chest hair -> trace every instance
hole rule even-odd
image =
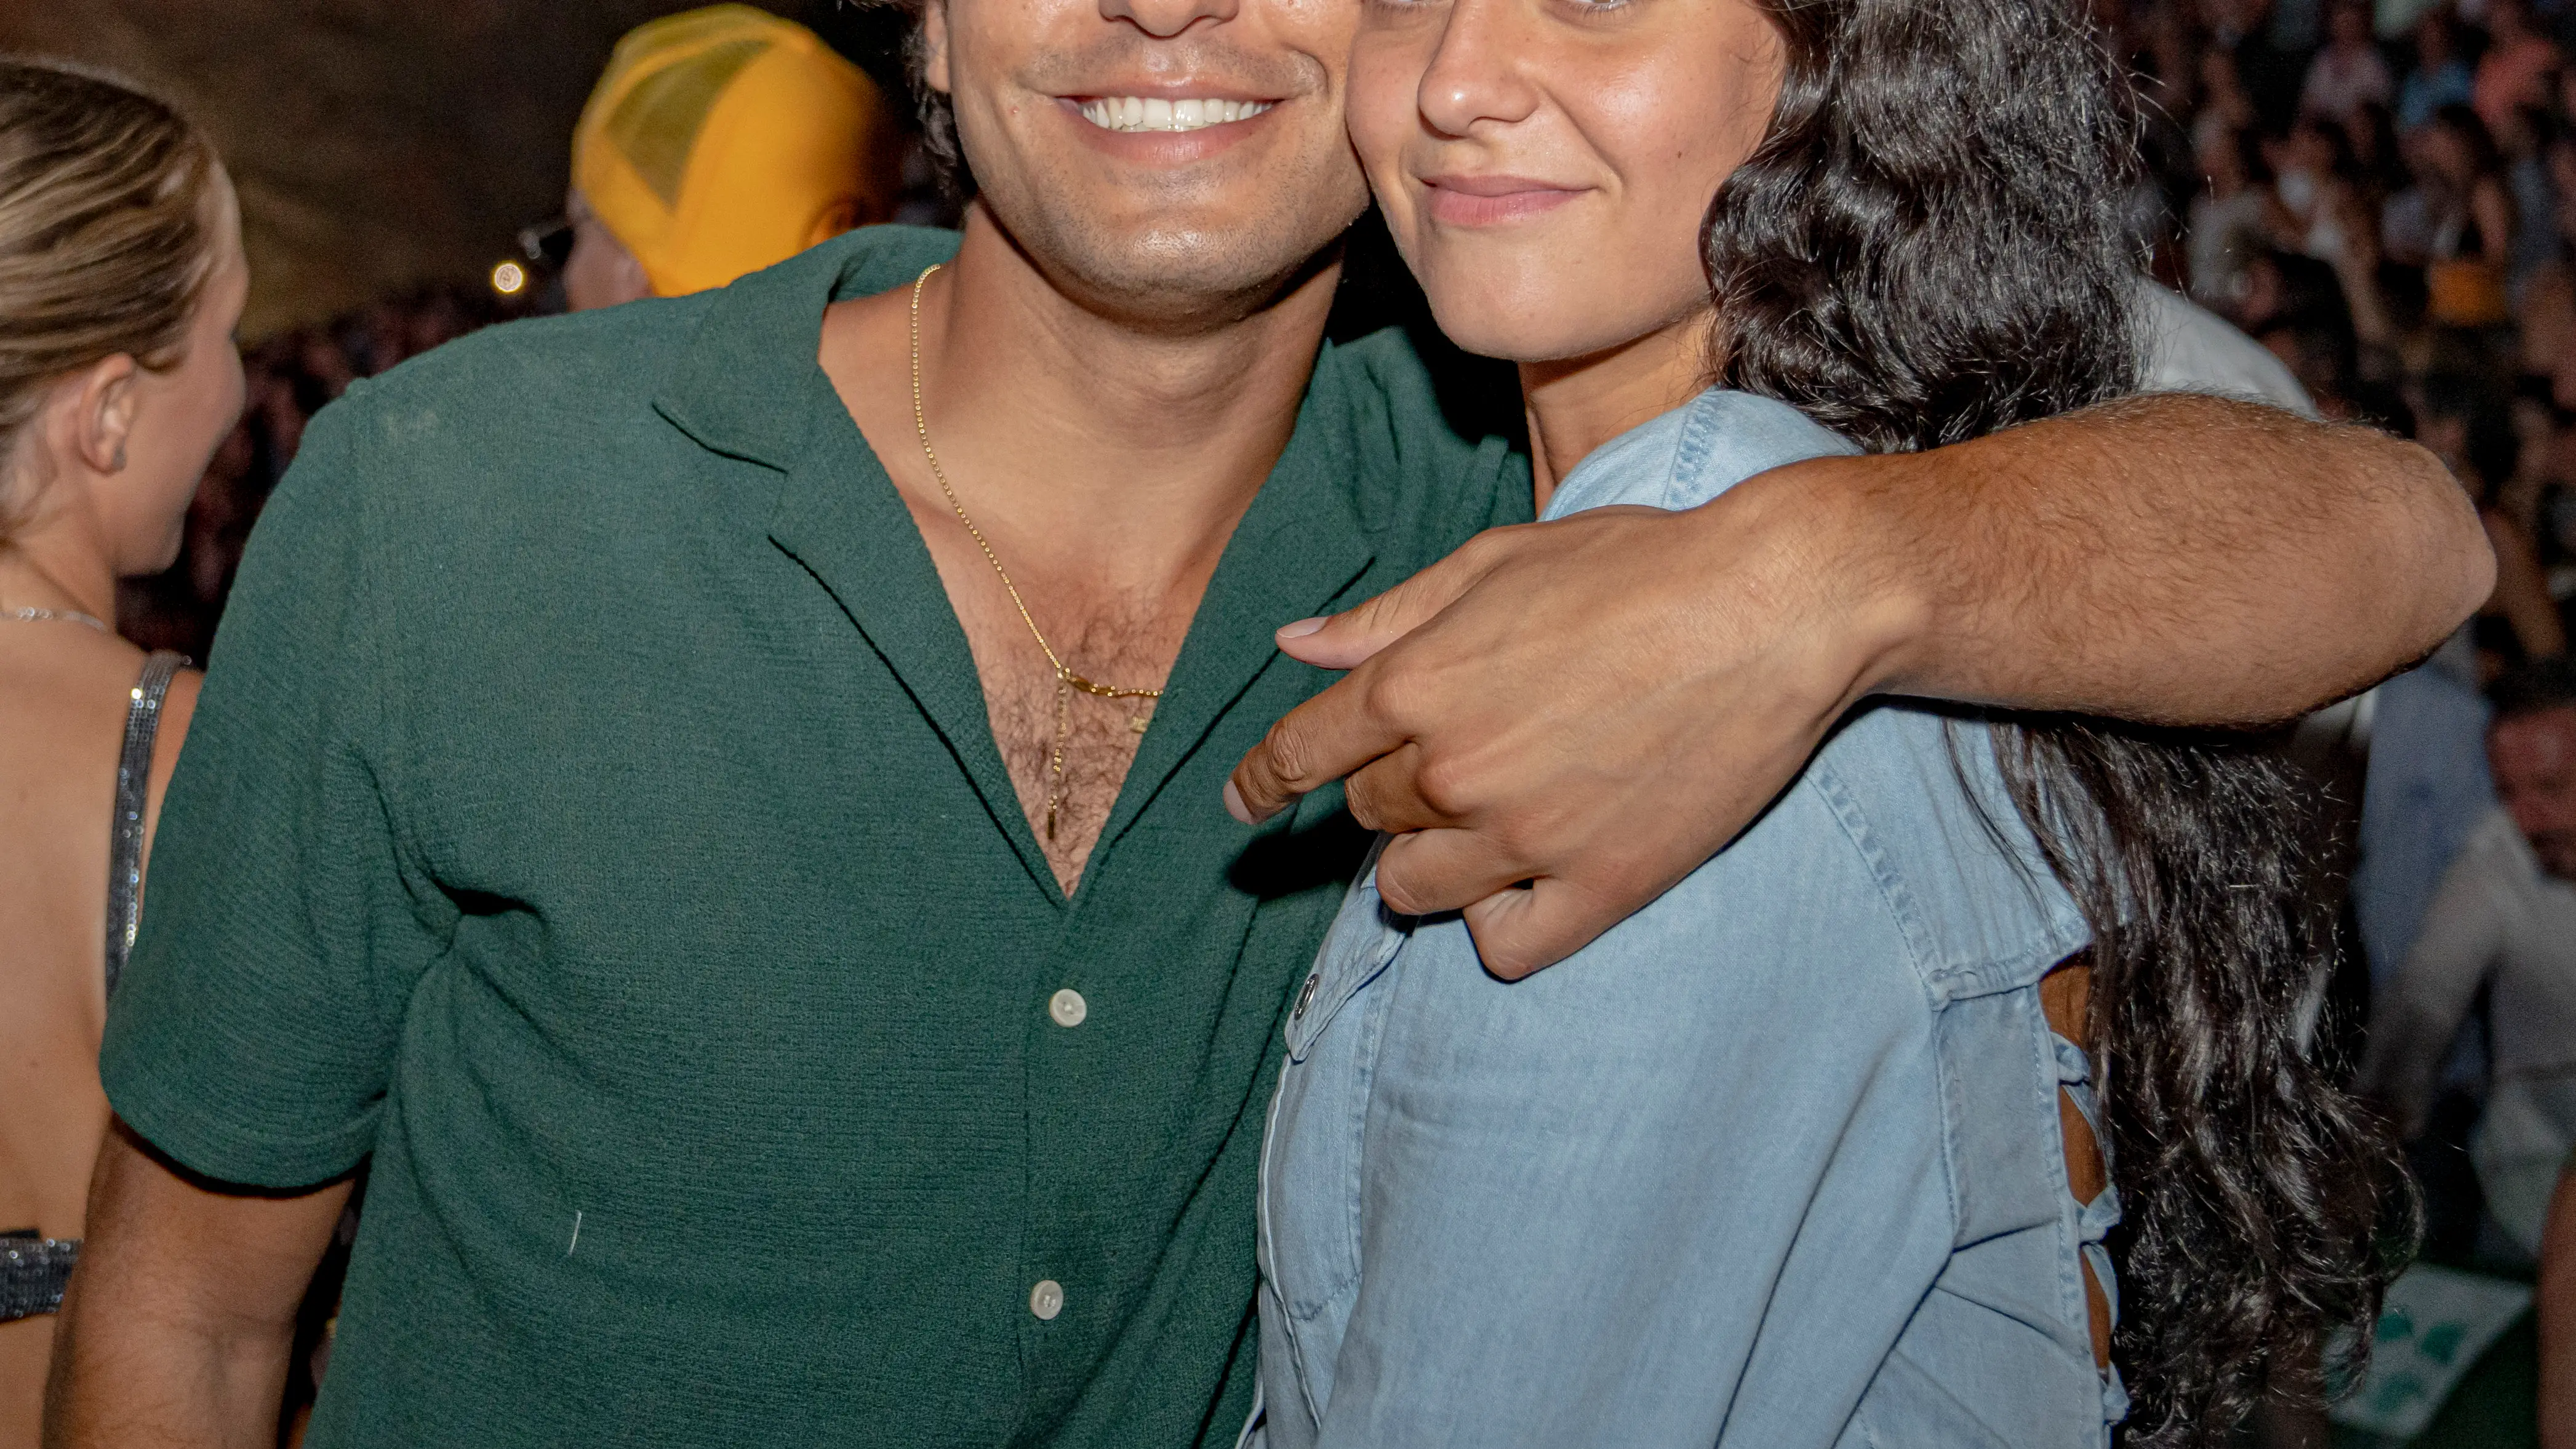
[[[1074,689],[1065,704],[1061,779],[1055,775],[1060,686],[1018,614],[980,609],[968,632],[987,704],[989,723],[1023,810],[1063,891],[1071,896],[1114,806],[1144,738],[1136,723],[1151,720],[1160,703],[1151,699],[1103,699]],[[1187,618],[1170,622],[1151,607],[1133,600],[1093,601],[1077,627],[1049,629],[1048,639],[1069,667],[1088,678],[1123,687],[1158,687],[1164,682],[1187,628]],[[1057,799],[1052,834],[1047,819],[1051,791]]]

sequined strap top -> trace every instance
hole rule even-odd
[[[112,834],[106,921],[106,991],[113,996],[133,945],[138,922],[147,792],[164,699],[172,678],[185,661],[184,657],[164,650],[151,655],[131,693],[118,772]]]
[[[147,791],[164,698],[175,672],[187,662],[181,655],[164,651],[151,655],[130,694],[115,791],[106,915],[105,987],[112,997],[133,944],[138,918]],[[57,1312],[80,1251],[80,1241],[45,1239],[34,1229],[0,1231],[0,1323]]]
[[[0,1323],[58,1312],[79,1248],[79,1241],[41,1239],[34,1229],[0,1232]]]

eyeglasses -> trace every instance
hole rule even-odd
[[[570,216],[559,216],[524,228],[517,233],[517,241],[528,261],[543,264],[559,270],[567,264],[574,248],[575,228]]]

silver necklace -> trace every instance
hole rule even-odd
[[[26,622],[55,621],[81,624],[103,633],[111,632],[107,624],[94,616],[79,611],[50,609],[32,606],[0,611],[0,617]]]

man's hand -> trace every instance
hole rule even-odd
[[[1828,577],[1781,531],[1709,539],[1656,509],[1602,508],[1560,522],[1492,531],[1393,590],[1298,637],[1283,630],[1282,648],[1307,662],[1354,672],[1280,721],[1234,773],[1229,805],[1263,819],[1303,793],[1344,775],[1352,814],[1369,828],[1397,833],[1380,859],[1378,883],[1391,907],[1410,915],[1464,909],[1488,970],[1512,980],[1557,961],[1678,881],[1747,823],[1796,773],[1871,672],[1870,637],[1897,638],[1904,621],[1851,618],[1855,601],[1827,598],[1814,588]],[[1713,576],[1738,583],[1724,592],[1708,587]]]
[[[1463,909],[1488,969],[1514,979],[1562,959],[1666,890],[1734,838],[1797,773],[1836,720],[1861,698],[1884,692],[2191,725],[2272,723],[2356,691],[2423,655],[2486,597],[2494,565],[2466,496],[2423,450],[2367,430],[2307,424],[2266,408],[2180,395],[2134,400],[1918,456],[1820,459],[1772,471],[1686,514],[1612,508],[1493,533],[1351,613],[1282,630],[1283,651],[1351,675],[1283,719],[1234,772],[1227,803],[1242,819],[1265,819],[1302,793],[1344,776],[1356,819],[1394,833],[1377,878],[1390,906],[1412,914]]]
[[[102,1146],[88,1207],[88,1234],[62,1310],[47,1397],[45,1449],[269,1449],[276,1444],[295,1315],[348,1197],[348,1182],[286,1195],[251,1194],[204,1182],[163,1159],[119,1121]]]

